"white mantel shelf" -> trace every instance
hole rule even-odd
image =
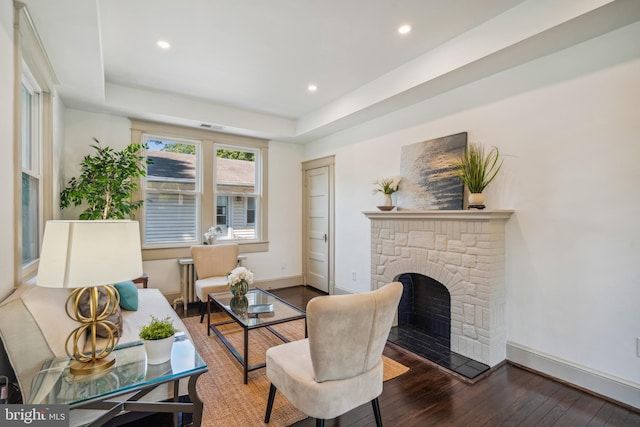
[[[465,220],[469,221],[508,220],[514,212],[513,210],[436,210],[422,211],[402,210],[400,211],[364,211],[363,213],[368,219],[385,220],[411,220],[420,219],[427,220],[431,219],[446,220]]]

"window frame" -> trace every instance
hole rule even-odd
[[[215,169],[214,160],[216,143],[237,150],[250,149],[259,151],[260,158],[259,179],[262,191],[261,207],[260,214],[256,216],[256,222],[260,221],[259,234],[255,240],[247,241],[240,239],[219,241],[222,243],[239,243],[241,253],[262,252],[268,251],[269,244],[268,237],[268,193],[268,140],[224,133],[214,131],[146,121],[130,118],[131,122],[132,142],[143,144],[143,134],[150,134],[169,139],[181,139],[199,141],[201,145],[201,176],[202,182],[199,215],[200,237],[204,240],[203,233],[216,223]],[[171,259],[185,257],[190,257],[190,244],[171,243],[158,247],[142,243],[143,260]],[[145,226],[146,209],[144,204],[138,214],[142,233]],[[134,197],[144,200],[145,196],[144,186],[140,185]]]
[[[59,83],[51,63],[36,30],[26,5],[21,2],[14,2],[14,124],[14,197],[14,254],[13,258],[14,272],[14,283],[18,284],[31,282],[37,273],[39,257],[23,265],[22,260],[23,241],[22,232],[22,125],[22,91],[23,76],[27,76],[33,88],[38,88],[38,123],[32,126],[38,126],[38,173],[40,177],[38,185],[39,189],[38,200],[38,226],[37,247],[41,248],[45,222],[54,217],[54,185],[53,154],[54,132],[53,115],[54,111],[53,100],[54,87]]]
[[[213,161],[214,167],[214,171],[217,170],[217,165],[220,159],[217,155],[218,150],[226,150],[247,152],[253,154],[255,166],[254,173],[254,187],[253,192],[247,192],[219,191],[217,182],[214,177],[214,192],[216,204],[214,208],[217,210],[217,197],[227,197],[228,202],[227,223],[227,227],[229,227],[229,220],[233,222],[235,214],[234,209],[233,199],[237,197],[242,197],[242,207],[245,226],[250,224],[246,221],[247,217],[247,199],[250,197],[256,198],[254,209],[257,213],[259,209],[259,201],[261,197],[263,185],[260,178],[262,166],[262,154],[259,149],[243,146],[237,146],[220,143],[214,143],[214,157]],[[220,238],[220,243],[254,243],[260,240],[261,225],[259,221],[255,221],[255,214],[253,226],[255,239],[236,239]]]
[[[43,108],[42,99],[42,90],[35,79],[28,66],[23,61],[21,72],[21,80],[20,87],[21,91],[20,102],[21,107],[20,114],[21,119],[20,144],[21,161],[20,166],[20,183],[25,175],[36,180],[37,195],[36,218],[36,230],[35,241],[26,243],[22,237],[21,246],[20,261],[23,272],[31,272],[38,261],[43,233],[44,216],[43,211],[43,189],[42,154],[43,150],[42,125]],[[29,133],[28,150],[25,152],[25,143],[23,131],[24,125],[24,106],[22,94],[23,88],[30,94],[30,100],[28,108],[29,120]],[[27,244],[36,246],[36,257],[25,262],[23,258],[24,249]],[[21,187],[20,195],[21,201],[20,209],[21,221],[20,231],[23,238],[25,225],[23,219],[24,195]],[[24,162],[28,156],[28,165]]]

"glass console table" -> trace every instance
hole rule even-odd
[[[43,364],[41,370],[34,379],[30,397],[27,403],[34,404],[68,404],[71,410],[78,409],[95,409],[106,411],[88,425],[99,426],[118,415],[123,411],[150,412],[165,412],[174,414],[174,424],[177,424],[178,413],[193,413],[193,426],[201,426],[203,403],[196,392],[196,383],[199,376],[207,371],[207,366],[195,349],[192,342],[183,334],[176,336],[170,361],[157,365],[147,365],[144,344],[140,341],[116,347],[113,353],[116,357],[116,364],[109,370],[95,374],[81,375],[74,375],[69,372],[70,359],[66,357],[48,359]],[[173,383],[173,401],[151,402],[138,401],[161,384]],[[179,380],[183,378],[188,378],[188,396],[192,402],[179,402]]]

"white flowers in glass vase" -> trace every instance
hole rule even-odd
[[[249,286],[253,283],[253,274],[250,270],[245,267],[238,267],[233,270],[227,275],[228,281],[228,285],[231,291],[234,296],[244,296],[248,290]]]

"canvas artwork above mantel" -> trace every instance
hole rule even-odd
[[[401,147],[401,163],[400,167],[402,182],[397,198],[398,210],[463,210],[464,183],[453,172],[453,164],[463,154],[467,144],[467,132],[462,132],[457,134],[442,137]]]

